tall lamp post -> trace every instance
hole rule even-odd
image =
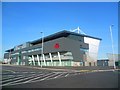
[[[41,56],[41,67],[42,67],[43,55],[43,32],[41,32],[42,38],[42,45]]]
[[[113,38],[112,31],[112,27],[115,25],[110,25],[110,32],[111,36],[112,48],[113,57],[114,65],[114,69],[116,69],[115,62],[114,51]]]

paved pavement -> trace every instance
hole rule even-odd
[[[30,68],[25,67],[13,66],[3,66],[2,71],[3,69],[2,78],[0,81],[2,81],[1,86],[4,88],[117,88],[118,86],[118,71],[107,70],[99,71],[99,72],[94,70],[93,72],[83,72],[70,70],[66,71],[58,70],[50,70]]]

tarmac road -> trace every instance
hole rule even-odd
[[[117,72],[119,71],[115,71],[109,70],[111,71],[94,72],[83,72],[85,73],[70,71],[57,71],[36,69],[24,67],[10,66],[3,66],[3,71],[7,70],[8,72],[3,73],[3,86],[1,87],[6,88],[118,88],[118,76],[120,73]],[[11,79],[10,77],[11,74]],[[9,79],[8,77],[9,75]]]

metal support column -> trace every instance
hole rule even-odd
[[[52,67],[53,66],[53,62],[51,53],[49,53],[50,58],[51,62]]]
[[[61,66],[62,66],[60,54],[60,52],[58,52],[59,64]]]
[[[114,68],[115,70],[116,68],[115,61],[114,50],[113,37],[112,33],[112,29],[113,25],[111,25],[110,28],[111,39],[112,45],[112,53],[113,51],[112,55],[113,53],[112,57],[113,56]]]
[[[42,64],[43,58],[41,53],[40,59],[41,57],[41,67],[42,69]]]
[[[18,64],[19,66],[20,59],[18,54],[17,66]]]
[[[46,66],[45,55],[43,54],[44,65]]]
[[[35,66],[35,62],[34,57],[32,54],[32,58],[34,66]]]
[[[40,60],[38,55],[37,54],[38,66],[40,66]]]
[[[29,65],[33,64],[32,63],[32,59],[33,58],[29,57],[28,62]]]

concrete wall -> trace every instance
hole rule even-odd
[[[91,63],[91,65],[94,66],[94,65],[97,66],[97,62],[98,52],[100,41],[100,40],[88,37],[84,37],[84,42],[88,44],[89,44],[89,49],[87,53],[86,51],[86,63],[85,63],[88,67],[89,63],[90,61]]]

